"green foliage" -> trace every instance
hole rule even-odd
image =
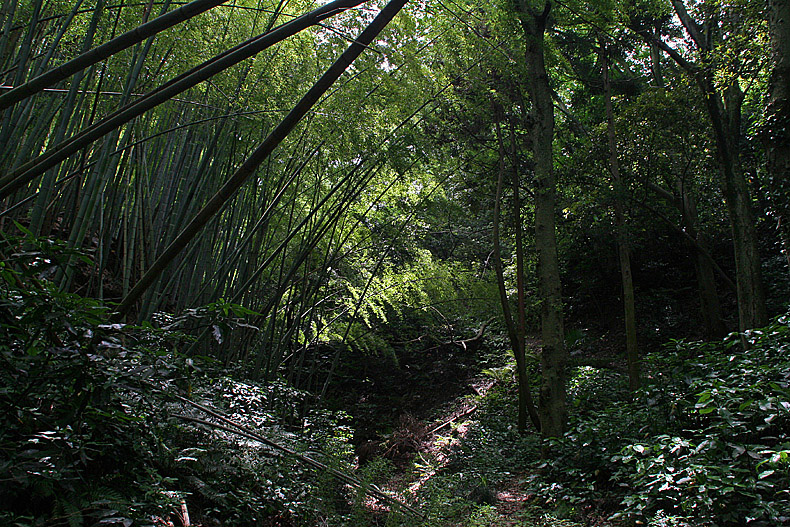
[[[255,525],[274,519],[308,525],[326,509],[325,502],[315,498],[323,476],[238,435],[186,421],[179,416],[206,418],[172,396],[182,394],[220,409],[238,423],[260,430],[277,442],[297,451],[306,451],[338,469],[351,470],[351,431],[337,422],[342,416],[315,409],[305,412],[307,395],[276,381],[265,385],[237,381],[216,370],[213,362],[200,357],[185,357],[178,350],[190,341],[174,328],[209,315],[218,324],[229,324],[247,311],[223,302],[177,317],[158,317],[167,329],[106,324],[107,310],[94,301],[56,290],[49,281],[38,279],[47,256],[32,248],[47,249],[50,244],[30,241],[29,250],[0,265],[0,408],[0,523],[20,525],[155,524],[177,516],[184,501],[194,521]],[[348,500],[335,482],[333,500]]]
[[[470,527],[487,527],[495,525],[498,523],[499,516],[496,510],[496,508],[490,505],[483,505],[474,510],[470,517],[469,523]]]
[[[70,524],[99,521],[119,512],[122,522],[160,511],[162,500],[148,499],[145,506],[137,508],[136,499],[156,489],[167,479],[151,470],[159,450],[157,430],[165,420],[153,399],[140,396],[180,384],[190,375],[184,358],[147,348],[155,334],[146,330],[100,325],[108,313],[94,301],[58,291],[48,282],[29,278],[3,265],[0,304],[4,337],[0,343],[0,403],[4,408],[0,436],[0,465],[5,483],[0,488],[0,499],[6,520],[33,514],[39,518],[68,518]],[[138,343],[133,347],[125,345],[129,340]]]
[[[387,266],[373,277],[363,273],[366,281],[360,285],[358,281],[344,280],[343,287],[346,292],[344,303],[348,312],[357,312],[357,320],[352,321],[348,338],[350,344],[370,354],[383,353],[392,354],[392,348],[385,338],[388,333],[394,334],[392,340],[405,341],[410,332],[420,332],[427,328],[438,336],[448,339],[473,336],[479,325],[489,314],[498,308],[495,285],[487,279],[478,277],[468,266],[456,261],[444,261],[434,257],[431,251],[418,247],[410,247],[414,254],[412,259],[397,266]],[[326,337],[340,339],[343,335],[336,324],[332,332],[325,332]]]
[[[419,378],[445,373],[458,343],[501,312],[491,270],[491,210],[499,158],[497,125],[504,131],[523,200],[528,292],[536,290],[531,228],[534,160],[527,153],[535,116],[524,86],[524,37],[512,1],[411,3],[267,161],[139,304],[141,327],[110,324],[104,300],[120,300],[191,218],[373,16],[372,5],[342,13],[186,91],[84,149],[5,199],[2,222],[27,236],[0,247],[0,524],[150,522],[175,514],[184,498],[199,519],[235,524],[289,523],[372,524],[362,499],[326,475],[299,468],[246,439],[174,416],[201,417],[171,397],[175,392],[200,399],[297,450],[308,449],[332,467],[350,471],[349,417],[313,409],[314,397],[278,381],[244,383],[194,351],[202,345],[229,368],[271,380],[284,373],[301,386],[344,386],[344,366],[395,364],[408,353],[442,358]],[[644,345],[693,331],[693,263],[676,230],[684,218],[673,201],[688,200],[696,209],[693,229],[731,276],[729,232],[704,98],[666,55],[653,64],[647,48],[621,26],[644,26],[711,73],[718,87],[738,77],[747,92],[739,147],[764,227],[788,200],[787,179],[764,171],[754,143],[768,78],[765,3],[752,0],[686,2],[717,46],[702,58],[683,34],[668,0],[572,2],[553,5],[546,44],[547,64],[556,104],[555,168],[561,187],[556,205],[569,323],[591,330],[570,330],[566,343],[576,358],[596,348],[595,332],[619,326],[618,265],[613,242],[625,238],[632,252]],[[514,432],[513,364],[485,364],[497,385],[481,403],[478,420],[423,496],[433,521],[497,524],[494,509],[470,497],[512,478],[525,478],[534,495],[562,518],[594,507],[656,524],[787,522],[789,382],[785,320],[748,335],[750,350],[737,351],[738,339],[708,344],[678,341],[647,360],[647,386],[630,400],[616,371],[575,368],[569,392],[573,414],[566,438],[550,446],[552,463],[538,464],[537,441]],[[238,0],[211,10],[17,105],[0,121],[0,173],[5,176],[147,91],[251,36],[308,11],[315,3]],[[179,3],[83,2],[70,20],[71,1],[4,1],[7,23],[0,41],[0,66],[6,86],[33,77]],[[600,76],[600,42],[609,36],[617,143],[624,188],[610,187]],[[784,310],[790,289],[786,264],[767,229],[761,231],[771,312]],[[512,215],[501,218],[505,274],[511,297],[515,276]],[[628,228],[615,229],[611,203],[617,196],[627,203]],[[527,299],[527,326],[537,327],[540,299],[531,293]],[[506,349],[503,333],[489,330],[484,343]],[[372,482],[389,469],[375,462],[365,469]],[[479,366],[485,359],[464,344],[463,355]],[[657,185],[676,198],[662,201],[645,183]],[[524,522],[563,524],[540,514]],[[733,316],[732,299],[723,295],[725,318]],[[391,362],[365,360],[383,353]]]
[[[481,373],[493,379],[498,382],[503,383],[511,382],[515,378],[516,370],[515,357],[512,350],[508,349],[507,352],[508,359],[505,365],[482,369]]]
[[[625,399],[620,377],[584,367],[577,374],[570,390],[577,412],[572,416],[571,429],[563,439],[552,446],[553,458],[531,482],[535,492],[545,500],[559,504],[599,504],[604,510],[619,511],[614,517],[648,520],[654,525],[778,525],[790,521],[790,396],[790,329],[788,317],[782,317],[767,327],[745,333],[748,350],[740,349],[741,339],[735,334],[720,342],[671,341],[662,351],[647,357],[648,383],[630,402]]]

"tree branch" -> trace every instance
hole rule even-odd
[[[662,50],[682,68],[688,72],[695,75],[699,70],[697,65],[685,59],[678,51],[656,36],[645,29],[632,26],[631,29],[636,32],[638,36],[644,40],[648,44],[652,44]]]
[[[683,2],[679,0],[671,0],[676,13],[682,24],[700,50],[707,51],[706,40],[699,25],[691,18]]]
[[[423,519],[425,517],[421,512],[406,504],[386,494],[374,485],[364,483],[355,477],[337,470],[309,457],[294,451],[264,437],[252,430],[236,422],[217,411],[178,395],[173,395],[178,399],[198,409],[230,426],[221,425],[197,418],[183,415],[174,415],[178,418],[195,422],[254,440],[262,443],[274,449],[289,455],[314,468],[325,471],[337,479],[362,490],[368,494],[411,513]]]

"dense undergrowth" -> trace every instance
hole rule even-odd
[[[781,317],[765,328],[713,343],[674,341],[645,358],[644,388],[630,396],[622,375],[615,370],[577,367],[572,374],[570,432],[548,446],[549,456],[541,461],[541,446],[536,435],[519,435],[515,428],[515,388],[510,367],[487,370],[497,381],[492,389],[474,401],[478,408],[464,435],[450,429],[432,440],[449,453],[448,457],[414,456],[409,471],[422,482],[414,497],[427,518],[385,513],[361,491],[332,475],[331,470],[354,475],[364,485],[386,482],[394,466],[383,458],[356,470],[348,417],[307,403],[310,395],[279,382],[253,383],[234,375],[209,358],[182,355],[196,321],[165,316],[157,327],[108,325],[108,310],[91,300],[58,291],[46,279],[46,270],[64,258],[80,257],[48,242],[38,242],[9,263],[0,263],[0,405],[0,525],[184,525],[186,513],[199,525],[505,525],[514,520],[526,525],[613,525],[790,525],[790,317]],[[322,470],[230,430],[176,396],[203,402],[278,444],[325,464]],[[497,489],[517,489],[520,506],[506,518],[498,508]]]
[[[681,526],[790,525],[790,317],[781,317],[767,327],[747,333],[748,350],[743,351],[740,338],[734,334],[720,342],[673,341],[644,359],[647,372],[643,389],[629,397],[625,376],[613,370],[582,367],[575,369],[570,393],[572,408],[569,433],[551,444],[548,460],[539,460],[540,447],[534,436],[520,437],[514,430],[514,382],[501,383],[482,400],[478,418],[446,468],[446,480],[470,492],[476,488],[495,488],[514,480],[534,505],[552,510],[556,516],[596,525],[602,522],[627,525]]]
[[[276,525],[313,524],[318,517],[351,515],[347,488],[320,470],[311,469],[259,443],[209,424],[213,420],[175,397],[182,395],[219,409],[236,422],[259,431],[278,444],[299,452],[307,451],[331,468],[348,469],[352,458],[349,429],[337,421],[344,416],[320,410],[302,411],[306,394],[276,382],[261,384],[240,381],[206,357],[186,357],[178,351],[190,338],[178,329],[182,321],[169,319],[166,328],[124,326],[106,323],[109,312],[93,301],[58,291],[41,274],[65,255],[62,250],[47,243],[15,256],[16,266],[0,262],[0,322],[3,334],[0,346],[0,525],[167,525],[186,525],[184,516],[190,514],[194,525]]]

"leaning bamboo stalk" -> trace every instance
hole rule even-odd
[[[377,260],[364,287],[355,304],[354,309],[348,321],[341,341],[345,344],[348,340],[352,326],[358,315],[368,295],[368,291],[372,285],[378,271],[394,246],[394,242],[388,245]],[[320,392],[320,398],[324,397],[331,383],[332,378],[339,363],[340,358],[343,348],[339,348],[335,353]],[[404,227],[416,211],[416,209],[407,216],[403,224]],[[375,169],[371,171],[375,176]],[[402,228],[397,232],[403,232]]]
[[[0,111],[49,87],[60,81],[68,78],[78,72],[165,30],[221,4],[227,0],[195,0],[190,3],[156,18],[116,37],[109,41],[86,52],[58,67],[50,70],[16,87],[0,96]]]
[[[19,49],[16,59],[17,70],[13,80],[14,84],[19,84],[24,80],[35,34],[37,21],[41,12],[43,1],[38,0],[33,3],[33,8],[31,18],[28,29]],[[6,143],[10,136],[15,121],[14,117],[18,117],[21,112],[14,112],[12,108],[0,113],[3,117],[2,126],[0,129],[0,144]]]
[[[6,0],[3,4],[3,14],[4,18],[2,36],[0,36],[0,68],[4,68],[7,63],[12,63],[12,53],[6,53],[10,39],[11,31],[16,9],[18,5],[18,0]]]
[[[120,109],[99,122],[85,129],[73,137],[49,149],[40,156],[24,165],[14,172],[0,179],[0,199],[7,197],[19,188],[33,180],[46,170],[56,165],[94,141],[151,109],[192,87],[258,53],[337,13],[361,4],[365,0],[335,0],[271,31],[249,40],[209,60],[163,85],[134,102]]]
[[[405,4],[407,0],[391,0],[354,42],[311,88],[302,99],[209,201],[190,223],[168,247],[118,307],[118,315],[122,316],[129,311],[143,293],[201,229],[226,203],[300,121],[322,96],[346,70],[355,59],[371,44],[376,37]]]
[[[251,291],[252,284],[260,275],[262,271],[270,265],[275,260],[277,255],[284,249],[286,244],[305,226],[305,222],[310,220],[318,210],[322,208],[329,198],[349,182],[351,177],[358,172],[367,160],[367,157],[358,163],[350,173],[343,177],[317,205],[314,201],[310,214],[294,229],[288,228],[289,235],[280,244],[265,260],[258,268],[244,283],[239,289],[239,293],[243,293]],[[275,197],[275,201],[279,201],[279,197],[291,183],[294,177],[303,169],[305,165],[316,152],[321,145],[318,145],[299,168],[297,172],[293,173],[290,180],[286,184],[282,186]],[[252,230],[258,229],[264,218],[268,219],[274,204],[270,204],[258,223]],[[368,180],[375,174],[377,169],[373,168],[368,170],[362,178],[363,182]],[[398,179],[396,178],[382,191],[379,197],[383,196]],[[416,113],[416,111],[394,129],[397,130],[412,118]],[[268,308],[262,309],[256,308],[255,311],[266,313],[270,308],[272,303],[270,299]],[[346,242],[349,232],[343,240],[339,244],[335,254],[336,255],[342,245]],[[242,298],[238,294],[233,297],[233,302],[242,302]],[[251,298],[257,298],[260,296],[252,292]],[[292,155],[289,159],[289,163],[296,158]],[[357,184],[357,188],[361,188],[365,183]],[[355,225],[359,223],[360,219],[356,219]],[[392,136],[392,132],[388,137],[387,142]],[[374,206],[371,204],[368,211]],[[281,280],[276,280],[279,285]],[[424,104],[419,108],[424,108]],[[270,247],[267,243],[266,247]]]
[[[283,244],[283,253],[278,271],[278,276],[277,283],[282,287],[278,289],[278,293],[272,299],[273,306],[279,305],[283,301],[283,297],[293,288],[292,279],[301,263],[299,255],[294,259],[287,275],[285,270],[289,254],[286,252],[290,243]],[[311,213],[319,210],[314,207],[305,219],[300,223],[300,227],[296,229],[293,228],[297,199],[296,193],[290,201],[290,210],[288,214],[288,218],[287,231],[295,233],[301,232],[307,228],[311,218],[315,215]],[[267,369],[272,356],[279,353],[282,341],[274,338],[269,344],[269,351],[266,356],[267,362]],[[280,318],[282,321],[280,331],[273,331],[272,338],[276,334],[282,335],[288,333],[287,325],[288,313],[287,312]],[[302,174],[301,171],[299,177],[296,182],[296,188],[301,188],[301,182]],[[303,249],[300,251],[298,247],[294,252],[298,255],[305,254]],[[278,318],[275,314],[273,318],[276,326]]]
[[[190,416],[178,415],[176,417],[246,437],[259,442],[273,449],[288,455],[313,468],[326,472],[335,478],[391,505],[408,512],[420,518],[424,518],[423,513],[401,501],[388,495],[373,484],[365,483],[353,476],[328,466],[310,457],[283,446],[259,434],[253,430],[231,419],[220,412],[178,395],[173,395],[178,399],[221,421],[224,425],[211,422]]]
[[[75,18],[84,0],[77,0],[74,6],[65,19],[58,27],[58,31],[51,44],[47,45],[47,50],[36,70],[32,76],[35,77],[45,70],[50,62],[63,38],[66,34]]]
[[[30,219],[30,230],[37,235],[42,235],[46,209],[54,189],[54,183],[58,172],[53,169],[45,173],[39,194]],[[66,97],[65,103],[61,113],[59,123],[53,135],[53,143],[56,144],[63,140],[77,104],[78,89],[83,81],[84,75],[79,75],[74,79]],[[93,18],[83,39],[82,49],[89,49],[92,44],[97,30],[100,17],[98,15]],[[66,24],[72,19],[68,18]],[[62,31],[57,40],[62,36]],[[72,18],[75,10],[72,10]],[[55,43],[52,47],[54,51]]]
[[[16,120],[17,127],[6,145],[0,147],[0,166],[9,167],[12,172],[35,152],[40,151],[45,147],[47,133],[45,132],[61,110],[65,102],[53,99],[37,108],[37,116],[32,116],[32,105],[23,111],[20,119]],[[25,139],[23,131],[32,128]]]
[[[327,219],[322,221],[320,229],[314,233],[312,237],[306,245],[298,253],[285,277],[281,277],[278,281],[278,289],[264,308],[260,310],[261,318],[265,318],[280,300],[292,282],[293,277],[309,255],[311,254],[318,242],[325,234],[329,228],[335,224],[345,209],[342,205],[346,203],[346,207],[353,201],[349,198],[340,198],[341,206],[324,214]],[[252,374],[254,378],[258,378],[263,364],[263,356],[260,352],[256,358]],[[271,330],[270,343],[274,341],[276,315],[269,318]],[[266,358],[268,362],[271,358],[271,352]],[[244,292],[243,287],[237,295]],[[355,191],[354,196],[359,195]],[[312,216],[314,211],[310,211]],[[301,225],[304,225],[304,220]]]
[[[112,181],[107,178],[102,178],[96,170],[92,171],[93,177],[88,178],[80,207],[78,218],[73,227],[69,239],[69,246],[76,248],[81,246],[90,226],[94,221],[96,199],[104,194],[104,190]],[[102,149],[99,165],[101,173],[110,174],[117,178],[119,164],[122,157],[113,156],[112,152],[120,135],[120,142],[117,146],[122,147],[132,141],[133,127],[127,127],[121,135],[120,129],[113,131]],[[144,62],[150,51],[154,38],[149,38],[141,48],[136,48],[132,62],[133,66],[125,79],[122,100],[122,105],[128,101],[140,76]],[[73,270],[67,266],[64,280],[62,285],[65,289],[69,287]],[[116,31],[121,17],[117,16],[115,22],[113,33]],[[170,0],[162,8],[167,9]],[[94,110],[99,102],[94,101]],[[104,212],[102,206],[99,211]]]
[[[257,268],[242,286],[238,287],[236,292],[231,298],[231,302],[237,303],[241,302],[242,296],[249,291],[256,280],[260,277],[264,270],[268,268],[280,257],[282,264],[279,270],[279,275],[276,281],[277,287],[275,292],[271,295],[263,308],[255,308],[260,314],[259,318],[265,319],[272,308],[279,302],[279,298],[283,295],[293,275],[324,234],[337,220],[344,209],[341,207],[326,213],[322,217],[319,230],[312,235],[307,244],[294,260],[287,275],[283,276],[285,257],[284,251],[290,242],[324,206],[334,194],[347,186],[351,186],[349,182],[358,169],[359,165],[334,185],[327,195],[323,197],[320,203],[309,211],[308,215],[300,221],[298,225],[292,228],[291,215],[286,229],[287,235],[274,250],[269,252],[266,258]],[[359,193],[368,179],[364,176],[361,183],[357,183],[345,197],[338,198],[341,204],[349,205]],[[254,368],[256,376],[262,364],[261,357],[259,357]],[[197,345],[208,333],[204,331],[198,338],[193,346]],[[274,335],[274,317],[270,317],[269,325]],[[272,242],[266,243],[267,249]]]

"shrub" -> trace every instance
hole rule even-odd
[[[161,525],[169,516],[176,524],[184,506],[195,522],[241,525],[278,525],[311,524],[326,502],[315,500],[322,479],[311,471],[241,436],[187,421],[178,416],[205,417],[172,396],[179,393],[224,411],[234,419],[297,451],[309,450],[332,467],[350,468],[350,430],[338,424],[338,415],[316,409],[303,416],[298,436],[281,426],[304,402],[305,394],[276,381],[265,385],[232,379],[205,357],[186,357],[178,351],[187,338],[177,331],[105,323],[109,312],[95,301],[59,291],[47,280],[48,270],[62,255],[62,248],[40,241],[30,241],[33,248],[11,262],[0,263],[0,524],[27,526],[47,524],[86,525]]]
[[[671,341],[661,352],[645,357],[646,382],[644,388],[630,400],[612,396],[619,391],[623,381],[608,374],[593,375],[587,368],[579,371],[570,390],[575,411],[571,417],[569,431],[552,449],[554,456],[530,482],[535,493],[547,502],[573,506],[596,504],[601,510],[618,511],[613,518],[648,521],[656,525],[790,525],[790,326],[790,317],[781,317],[765,328],[748,332],[743,336],[749,347],[743,352],[740,336],[735,334],[718,343]]]
[[[623,504],[646,515],[657,510],[684,515],[718,525],[776,525],[790,522],[790,477],[788,457],[790,446],[790,358],[790,329],[787,317],[781,317],[766,328],[747,332],[744,337],[750,348],[744,352],[739,348],[740,338],[735,334],[722,342],[710,343],[674,341],[665,350],[665,358],[655,360],[672,373],[664,389],[678,396],[669,409],[673,419],[667,432],[627,446],[612,460],[622,465],[620,476],[642,492],[624,498]]]

